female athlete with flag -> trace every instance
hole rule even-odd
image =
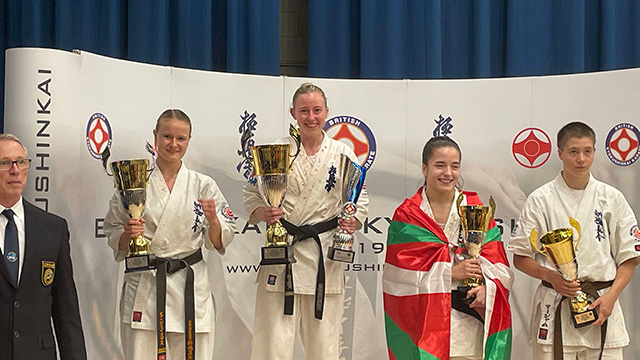
[[[457,143],[449,138],[440,136],[430,139],[423,149],[422,170],[426,184],[396,209],[389,229],[383,281],[386,333],[390,359],[482,359],[501,360],[510,358],[511,348],[511,318],[508,297],[513,278],[500,236],[500,232],[492,219],[486,237],[486,241],[478,258],[462,260],[460,219],[455,202],[460,192],[457,188],[461,162],[461,152]],[[460,280],[471,277],[484,278],[484,284],[469,291],[467,297],[476,297],[470,305],[465,305],[460,298],[453,296]],[[461,205],[481,205],[478,194],[464,191],[464,199]]]

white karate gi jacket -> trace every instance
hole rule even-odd
[[[289,181],[282,208],[285,213],[284,218],[296,226],[319,223],[330,219],[340,213],[342,208],[341,192],[340,155],[345,154],[353,161],[358,163],[356,156],[348,145],[332,139],[325,132],[319,152],[312,157],[308,156],[302,146],[289,174]],[[295,243],[294,248],[294,255],[297,261],[292,266],[295,294],[315,295],[319,255],[317,243],[311,238]],[[344,292],[344,263],[331,260],[326,257],[328,248],[332,243],[332,237],[340,228],[336,227],[333,231],[328,231],[319,235],[323,248],[325,271],[325,294],[338,294]],[[270,265],[260,267],[258,278],[259,286],[264,286],[267,291],[284,292],[285,265]],[[243,200],[247,213],[251,214],[257,207],[266,206],[259,194],[257,186],[247,183],[243,189]],[[369,199],[365,187],[358,200],[356,217],[362,224],[367,215]],[[335,168],[335,185],[327,187],[331,167]],[[291,137],[276,141],[280,143],[292,143],[292,153],[297,148]],[[253,224],[258,223],[260,219],[250,217],[249,222]],[[267,281],[275,275],[275,281]]]
[[[533,258],[541,265],[555,270],[554,264],[545,257],[534,250],[529,240],[529,236],[534,228],[538,233],[538,241],[546,232],[560,228],[570,228],[569,217],[578,221],[581,227],[581,236],[576,253],[579,280],[588,281],[609,281],[614,280],[618,266],[627,260],[640,256],[640,252],[636,248],[640,241],[636,218],[631,208],[620,191],[595,179],[591,176],[582,196],[580,204],[576,207],[574,198],[571,193],[577,191],[567,187],[561,173],[554,180],[535,190],[528,198],[516,226],[515,234],[507,248],[512,253]],[[553,289],[540,285],[536,291],[532,315],[531,332],[533,340],[541,344],[552,345],[554,336],[553,332],[556,308],[562,296]],[[589,326],[578,329],[574,328],[570,315],[568,300],[562,303],[561,316],[564,346],[581,346],[594,349],[600,349],[600,327]],[[630,344],[620,305],[617,300],[608,321],[606,348],[620,347]],[[604,294],[608,288],[599,291],[600,295]]]
[[[231,243],[236,230],[234,218],[226,200],[214,180],[207,176],[187,169],[183,162],[179,171],[173,189],[170,193],[159,168],[152,172],[147,187],[147,195],[144,215],[144,236],[151,239],[151,252],[157,256],[169,258],[184,258],[201,248],[203,244],[209,249],[214,249],[208,234],[209,224],[201,209],[197,209],[198,199],[205,198],[214,199],[217,213],[221,225],[223,249],[218,252],[223,254],[225,248]],[[156,330],[156,270],[129,273],[125,274],[120,304],[120,315],[123,322],[130,324],[133,329]],[[214,306],[206,264],[204,260],[192,265],[194,273],[196,332],[209,332],[214,330]],[[166,277],[166,332],[184,332],[184,291],[187,271],[181,270]],[[116,261],[123,261],[129,250],[118,250],[119,238],[124,231],[123,224],[129,219],[129,215],[122,209],[118,195],[114,194],[110,202],[110,207],[104,222],[104,231],[108,239],[109,246],[113,249]]]

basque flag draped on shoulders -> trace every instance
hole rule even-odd
[[[387,251],[383,277],[385,320],[388,351],[391,360],[449,360],[451,297],[451,270],[450,245],[441,227],[420,208],[422,188],[414,196],[406,200],[396,210],[388,231]],[[484,343],[484,360],[510,360],[511,346],[511,315],[508,296],[513,279],[499,231],[492,219],[479,259],[486,285],[486,301]],[[464,192],[467,205],[482,205],[476,193]]]

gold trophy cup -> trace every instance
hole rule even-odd
[[[291,125],[290,134],[297,143],[298,149],[294,155],[290,155],[291,144],[275,144],[251,146],[250,151],[251,157],[247,155],[247,144],[252,134],[243,134],[242,141],[243,154],[253,165],[257,186],[262,199],[267,206],[274,207],[281,207],[287,188],[289,171],[293,162],[299,153],[300,145],[300,137],[299,130]],[[296,262],[294,257],[293,250],[288,241],[288,233],[279,220],[274,224],[270,225],[266,232],[266,244],[261,250],[261,265],[287,264]]]
[[[490,195],[489,206],[477,205],[469,205],[461,206],[464,196],[461,192],[456,201],[456,204],[461,223],[465,248],[465,257],[473,259],[477,258],[481,251],[482,247],[486,241],[486,234],[489,228],[490,222],[493,218],[496,206],[494,200]],[[457,291],[462,294],[463,302],[469,305],[475,300],[475,296],[466,299],[468,291],[483,284],[483,278],[467,278],[462,280],[462,283],[458,286]]]
[[[108,172],[106,166],[107,160],[110,155],[108,149],[102,154],[106,174],[112,177],[115,186],[123,208],[133,219],[141,219],[143,214],[146,201],[146,189],[149,177],[149,160],[145,159],[140,159],[116,161],[112,162],[110,166],[112,173]],[[130,240],[129,245],[129,253],[125,260],[126,272],[130,272],[148,270],[154,268],[155,260],[155,255],[150,253],[150,240],[141,235]]]
[[[573,232],[572,228],[562,228],[550,231],[544,234],[540,239],[543,249],[541,251],[536,242],[538,232],[534,229],[530,235],[530,241],[535,250],[539,252],[553,262],[558,272],[568,281],[574,281],[578,279],[578,265],[575,252],[577,248],[580,238],[580,224],[574,219],[570,217],[570,225],[577,230],[577,238],[574,245]],[[591,303],[588,295],[579,290],[575,297],[570,299],[570,303],[571,317],[575,328],[578,328],[589,325],[596,321],[598,317],[596,309],[589,310],[588,307]]]

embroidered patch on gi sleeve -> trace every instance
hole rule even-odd
[[[640,241],[640,228],[639,230],[637,223],[630,228],[629,235],[634,237],[637,240],[635,241]]]
[[[235,218],[229,206],[224,206],[220,211],[220,212],[227,221],[228,222],[235,222]]]

